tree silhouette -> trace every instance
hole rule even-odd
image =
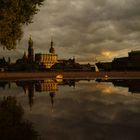
[[[40,138],[38,134],[33,128],[32,123],[31,123],[28,121],[23,119],[23,115],[24,113],[23,109],[21,105],[17,103],[16,99],[13,97],[8,97],[1,100],[0,101],[0,140],[39,140]]]
[[[0,43],[5,47],[10,50],[10,49],[14,49],[17,43],[22,37],[23,33],[22,28],[23,25],[27,25],[32,22],[33,18],[33,17],[39,10],[39,8],[42,4],[44,0],[0,0]]]

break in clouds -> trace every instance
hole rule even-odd
[[[74,55],[79,62],[86,62],[94,63],[95,58],[99,61],[107,61],[113,59],[114,57],[127,56],[127,52],[132,50],[136,50],[140,48],[140,1],[136,0],[46,0],[41,8],[40,12],[34,17],[34,23],[33,23],[26,27],[24,27],[24,36],[22,40],[18,45],[16,51],[13,51],[13,55],[12,58],[16,57],[21,57],[22,53],[27,50],[27,41],[31,33],[34,43],[35,52],[44,52],[49,50],[49,45],[51,36],[53,33],[55,48],[60,58],[72,58]],[[8,56],[9,51],[6,51]]]

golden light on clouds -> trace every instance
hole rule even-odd
[[[120,89],[121,88],[115,87],[111,84],[105,83],[97,83],[96,88],[100,90],[102,95],[114,94],[118,93],[116,94],[122,94],[126,96],[128,95],[128,89],[124,88],[123,90],[122,88]],[[121,90],[121,93],[120,91]]]
[[[102,54],[100,55],[98,55],[97,58],[98,61],[105,61],[103,60],[111,61],[113,57],[116,57],[116,53],[109,51],[104,51],[100,53]]]
[[[104,51],[106,52],[102,52],[102,55],[105,57],[112,58],[113,54],[113,53],[109,51]]]

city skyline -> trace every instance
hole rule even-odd
[[[138,50],[140,45],[139,37],[140,33],[139,32],[140,28],[139,24],[140,20],[139,16],[140,10],[139,11],[140,2],[135,0],[113,0],[115,1],[107,0],[86,0],[88,1],[80,0],[63,0],[59,1],[55,0],[48,1],[46,0],[41,8],[39,13],[34,17],[34,22],[28,26],[24,27],[24,34],[23,38],[15,50],[10,51],[6,50],[2,50],[2,47],[0,47],[1,51],[1,57],[10,57],[13,61],[22,56],[24,51],[26,51],[28,47],[28,39],[30,34],[31,34],[34,42],[34,46],[36,53],[41,52],[46,52],[49,50],[50,44],[51,35],[53,34],[54,40],[54,46],[56,51],[60,58],[72,58],[74,55],[78,62],[88,63],[93,63],[95,58],[99,61],[106,61],[111,60],[115,57],[127,56],[127,53],[132,50]]]

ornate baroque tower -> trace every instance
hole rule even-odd
[[[29,63],[33,63],[34,61],[34,53],[33,44],[33,40],[31,39],[31,35],[28,42],[28,61]]]
[[[51,44],[49,51],[49,53],[44,53],[40,54],[42,53],[35,54],[35,60],[41,67],[46,68],[51,68],[56,62],[57,64],[58,56],[55,52],[55,50],[53,46],[54,44],[52,36],[51,38],[51,42],[50,46]]]

